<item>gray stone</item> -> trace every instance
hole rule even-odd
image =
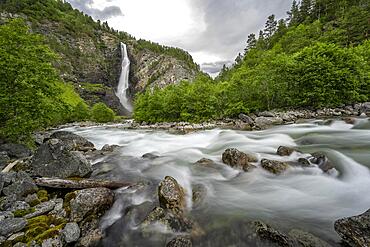
[[[192,247],[192,243],[190,238],[188,237],[187,237],[180,236],[173,239],[169,242],[167,243],[166,247]]]
[[[147,153],[143,155],[142,158],[152,160],[159,158],[159,156],[151,153]]]
[[[110,190],[106,188],[94,188],[90,189],[86,189],[74,192],[76,197],[70,201],[70,207],[71,211],[70,216],[71,220],[75,222],[81,222],[86,216],[91,215],[98,219],[101,216],[112,206],[114,199],[114,193]]]
[[[310,233],[302,231],[297,229],[294,229],[290,231],[288,235],[296,241],[299,245],[299,246],[306,247],[332,247],[328,243],[322,240]]]
[[[265,159],[262,159],[261,162],[261,166],[266,170],[274,174],[280,174],[287,170],[290,167],[288,163],[277,161]]]
[[[249,171],[256,167],[253,165],[249,163],[251,162],[257,162],[258,160],[256,156],[249,154],[244,153],[234,148],[230,148],[232,149],[227,149],[222,155],[222,160],[223,162],[231,167],[240,169],[244,171]]]
[[[57,131],[59,132],[55,132],[49,137],[52,139],[57,139],[62,140],[65,146],[71,151],[86,151],[93,150],[94,148],[94,144],[89,141],[85,138],[70,132],[66,131]]]
[[[8,186],[4,188],[3,189],[3,194],[7,196],[13,195],[17,195],[16,196],[17,199],[21,199],[29,194],[31,194],[37,192],[38,188],[31,177],[26,173],[24,172],[19,172],[13,177],[12,178],[12,183]]]
[[[173,213],[178,214],[182,214],[186,208],[186,202],[184,190],[173,177],[167,176],[166,175],[165,179],[160,182],[158,189],[158,196],[160,205],[162,208],[171,210]]]
[[[25,202],[27,202],[28,204],[32,204],[36,201],[39,200],[39,199],[36,193],[32,194],[27,195],[26,199],[25,197]],[[35,206],[34,204],[33,206]]]
[[[194,163],[195,166],[208,167],[212,167],[216,164],[213,160],[205,158],[203,158]]]
[[[13,218],[14,218],[14,214],[13,216],[12,212],[8,211],[0,211],[0,222],[4,220],[4,219]]]
[[[258,128],[263,129],[265,129],[273,125],[279,125],[283,123],[283,119],[282,119],[279,117],[257,117],[255,120],[255,124]]]
[[[18,232],[20,233],[16,233],[10,236],[7,240],[12,242],[17,240],[18,239],[23,237],[24,235],[25,237],[25,233],[23,232]]]
[[[310,157],[309,161],[319,166],[319,168],[325,172],[327,172],[335,167],[325,154],[320,152],[315,152],[317,153],[313,153],[311,159]]]
[[[25,218],[28,219],[36,217],[42,215],[46,214],[53,210],[56,204],[52,199],[51,201],[47,201],[39,204],[34,207],[35,211],[32,213],[26,215]]]
[[[22,230],[26,227],[27,223],[27,222],[25,219],[21,218],[9,218],[2,220],[0,223],[0,236],[8,236],[14,233],[18,232]]]
[[[265,111],[263,112],[258,113],[258,116],[261,117],[276,117],[276,116],[273,112]]]
[[[240,120],[241,120],[245,123],[251,126],[255,125],[254,124],[254,122],[252,118],[247,115],[240,113],[242,114],[238,114],[240,115],[238,116]]]
[[[32,155],[32,154],[31,150],[24,145],[20,144],[16,144],[8,143],[6,144],[4,144],[0,145],[0,152],[6,152],[9,157],[12,158],[18,159],[28,157]]]
[[[33,158],[31,162],[32,172],[34,176],[51,177],[65,178],[72,177],[85,177],[89,175],[92,171],[91,165],[81,153],[74,151],[70,151],[69,147],[64,144],[61,140],[55,139],[50,139],[40,146]]]
[[[84,247],[88,247],[97,246],[99,242],[103,237],[104,236],[102,231],[99,229],[95,229],[95,230],[90,232],[86,234],[81,238],[79,240],[76,246]]]
[[[8,210],[12,212],[14,212],[18,210],[26,210],[30,209],[30,205],[27,203],[23,201],[16,201]]]
[[[4,188],[5,180],[2,174],[0,172],[0,195],[1,197],[3,186]]]
[[[63,206],[63,199],[59,198],[54,200],[56,205],[55,206],[53,210],[48,214],[53,215],[60,218],[66,218],[67,216],[67,214]]]
[[[253,223],[253,226],[258,237],[263,240],[279,245],[277,246],[286,247],[292,247],[294,246],[293,242],[289,237],[282,233],[274,229],[270,226],[262,222],[258,221]]]
[[[193,208],[196,207],[200,206],[203,202],[204,201],[207,194],[207,189],[205,185],[201,184],[197,184],[192,187],[192,196]]]
[[[61,240],[59,236],[56,237],[47,239],[43,241],[41,247],[61,247],[63,246],[63,242]]]
[[[290,156],[293,152],[297,152],[297,150],[293,148],[284,146],[280,146],[277,151],[277,154],[281,156]]]
[[[62,231],[63,238],[66,243],[71,243],[75,242],[79,239],[80,235],[80,229],[77,223],[67,223],[63,230]]]
[[[0,153],[0,173],[3,170],[10,161],[10,158],[7,153],[8,152],[2,151]]]
[[[364,213],[360,215],[341,219],[337,220],[334,225],[336,231],[345,243],[346,242],[349,246],[355,247],[370,246],[370,209]]]
[[[25,247],[29,246],[25,243],[19,242],[14,245],[12,246],[15,247]]]
[[[111,145],[107,144],[103,146],[101,150],[101,151],[106,152],[113,152],[117,149],[121,147],[118,145]]]
[[[1,198],[0,203],[0,210],[3,210],[4,211],[9,209],[17,200],[17,199],[16,195],[9,195],[11,196],[6,196]]]

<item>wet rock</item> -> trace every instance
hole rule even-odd
[[[167,176],[160,183],[158,189],[158,195],[160,206],[165,209],[169,209],[171,211],[176,214],[182,214],[184,211],[186,207],[185,195],[184,190],[173,177]]]
[[[270,226],[262,222],[258,221],[253,223],[253,226],[258,237],[263,240],[277,244],[278,246],[285,247],[294,247],[293,242],[289,237],[282,233],[274,229]]]
[[[303,167],[307,167],[311,166],[311,164],[307,158],[299,158],[298,160],[298,164]]]
[[[290,167],[288,163],[277,161],[265,159],[262,159],[261,162],[261,166],[266,170],[274,174],[280,174],[287,170]]]
[[[10,161],[10,158],[7,153],[8,152],[2,151],[0,153],[0,173],[3,170]]]
[[[26,227],[27,223],[27,222],[25,219],[21,218],[9,218],[2,220],[0,223],[0,236],[8,236],[14,233],[20,232],[22,230]]]
[[[54,216],[58,218],[65,218],[67,217],[67,213],[63,207],[63,199],[59,198],[58,198],[54,200],[55,202],[55,206],[54,208],[49,214]]]
[[[24,172],[19,172],[19,173],[8,175],[8,180],[9,178],[11,179],[10,183],[7,187],[3,188],[3,194],[7,196],[14,195],[15,195],[18,200],[21,199],[29,194],[31,194],[37,192],[38,188],[31,177],[26,173]],[[7,179],[6,177],[5,177],[4,176],[5,183]]]
[[[169,242],[167,243],[166,247],[192,247],[192,243],[190,238],[188,237],[187,237],[180,236],[173,239]]]
[[[196,207],[202,204],[202,203],[205,199],[207,193],[207,189],[205,185],[201,184],[197,184],[193,186],[192,191],[192,197],[193,207]]]
[[[263,129],[265,129],[273,125],[279,125],[283,123],[283,119],[282,119],[279,117],[257,117],[255,120],[255,124],[258,128]]]
[[[56,204],[53,200],[45,202],[44,202],[37,205],[34,208],[35,211],[32,213],[26,215],[25,217],[26,219],[30,219],[38,216],[46,214],[53,210]]]
[[[142,158],[152,160],[159,158],[160,156],[150,153],[145,153],[147,154],[142,155]]]
[[[293,229],[287,234],[297,242],[299,246],[306,247],[331,247],[331,245],[310,233],[302,231],[297,229]]]
[[[215,165],[216,164],[213,160],[205,158],[203,158],[194,163],[194,165],[204,167],[211,167]]]
[[[75,242],[79,239],[80,235],[80,229],[77,223],[67,223],[63,230],[62,231],[63,240],[67,243],[69,243],[67,244]]]
[[[63,141],[64,145],[71,151],[89,151],[94,149],[94,144],[89,141],[85,138],[70,132],[66,131],[59,131],[54,133],[49,137],[52,139],[58,139],[62,141]]]
[[[31,150],[24,145],[20,144],[16,144],[6,143],[8,144],[4,144],[0,145],[0,152],[6,152],[9,157],[12,158],[19,159],[31,156],[32,154]]]
[[[37,176],[46,177],[56,177],[60,178],[77,177],[85,177],[89,175],[92,171],[91,165],[81,153],[74,151],[70,151],[68,147],[60,140],[56,139],[50,139],[40,146],[33,158],[32,157],[31,166],[33,175]]]
[[[114,200],[114,194],[111,190],[104,188],[94,188],[90,189],[86,189],[74,192],[73,196],[74,198],[69,201],[70,213],[70,217],[72,221],[76,222],[80,222],[86,217],[90,215],[94,217],[94,218],[98,218],[104,214],[112,205]]]
[[[255,125],[254,124],[254,122],[252,118],[247,115],[240,113],[242,114],[238,114],[240,115],[238,116],[240,120],[241,120],[245,123],[251,126]]]
[[[310,162],[314,163],[314,164],[318,165],[319,168],[325,172],[327,172],[332,169],[334,168],[334,166],[330,160],[327,157],[324,153],[318,152],[312,154],[312,159],[311,157]]]
[[[356,123],[356,119],[351,117],[344,117],[346,118],[342,118],[342,119],[345,123],[354,125]]]
[[[240,169],[244,171],[249,171],[254,168],[256,167],[248,162],[257,162],[258,160],[256,156],[244,153],[234,148],[231,148],[231,149],[224,150],[226,151],[222,154],[222,160],[223,162],[231,167]]]
[[[102,147],[101,151],[106,152],[113,152],[119,148],[121,147],[118,145],[111,145],[107,144]]]
[[[370,246],[370,209],[364,213],[360,215],[341,219],[337,220],[334,225],[336,231],[345,243],[346,243],[350,246],[355,247]]]
[[[290,156],[293,152],[297,152],[297,150],[293,148],[284,146],[280,146],[277,151],[277,154],[281,156]]]
[[[99,229],[95,229],[97,230],[92,231],[80,238],[76,246],[85,247],[90,247],[97,246],[102,238],[104,237],[103,232]]]

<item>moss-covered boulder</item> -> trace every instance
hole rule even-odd
[[[288,163],[273,160],[263,159],[261,161],[261,166],[266,170],[274,174],[278,175],[284,172],[285,171],[290,167]]]
[[[184,190],[173,177],[167,176],[166,176],[164,180],[160,182],[158,189],[158,195],[160,206],[165,209],[167,209],[171,211],[176,214],[181,214],[185,211],[186,207],[185,193]]]
[[[249,163],[253,162],[257,162],[258,160],[256,156],[251,154],[247,154],[238,150],[234,148],[231,148],[231,149],[224,150],[226,151],[222,154],[222,159],[223,163],[224,163],[230,166],[230,167],[240,169],[244,171],[249,171],[256,167],[255,166]]]

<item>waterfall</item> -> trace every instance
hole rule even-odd
[[[131,113],[133,109],[128,97],[129,81],[129,76],[130,62],[127,51],[127,45],[121,42],[121,52],[122,56],[121,73],[119,81],[118,88],[116,94],[120,101],[123,107]]]

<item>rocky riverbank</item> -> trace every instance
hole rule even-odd
[[[92,157],[103,156],[113,152],[120,147],[106,145],[100,150],[96,150],[93,144],[84,138],[66,131],[57,131],[39,140],[39,146],[35,152],[31,152],[27,147],[15,144],[0,144],[2,158],[2,171],[0,175],[0,246],[96,246],[104,237],[104,231],[99,224],[101,217],[114,205],[116,189],[124,187],[133,188],[137,185],[118,181],[108,181],[88,179],[96,167],[91,164]],[[206,233],[202,225],[191,214],[191,209],[199,207],[209,191],[201,184],[193,186],[190,206],[186,191],[174,178],[163,174],[164,179],[158,183],[154,197],[158,203],[153,207],[143,211],[143,205],[134,205],[124,214],[129,215],[136,211],[141,212],[141,219],[136,227],[142,237],[154,236],[159,233],[155,230],[161,226],[174,237],[167,242],[166,246],[191,246],[194,241],[199,243]],[[280,146],[275,153],[282,158],[275,160],[259,157],[252,152],[243,152],[234,148],[226,149],[221,158],[223,165],[247,173],[259,167],[273,176],[283,176],[289,169],[316,167],[329,175],[337,172],[331,160],[323,153],[318,152],[310,154],[290,147]],[[331,246],[332,244],[308,232],[298,229],[280,230],[256,219],[242,223],[246,226],[245,238],[248,243],[260,242],[264,246]],[[369,210],[362,215],[336,220],[335,229],[344,242],[350,246],[369,246],[370,221]],[[195,163],[194,168],[210,171],[220,165],[209,159],[204,158]],[[147,159],[154,160],[159,157],[148,154],[143,156],[143,161]]]

